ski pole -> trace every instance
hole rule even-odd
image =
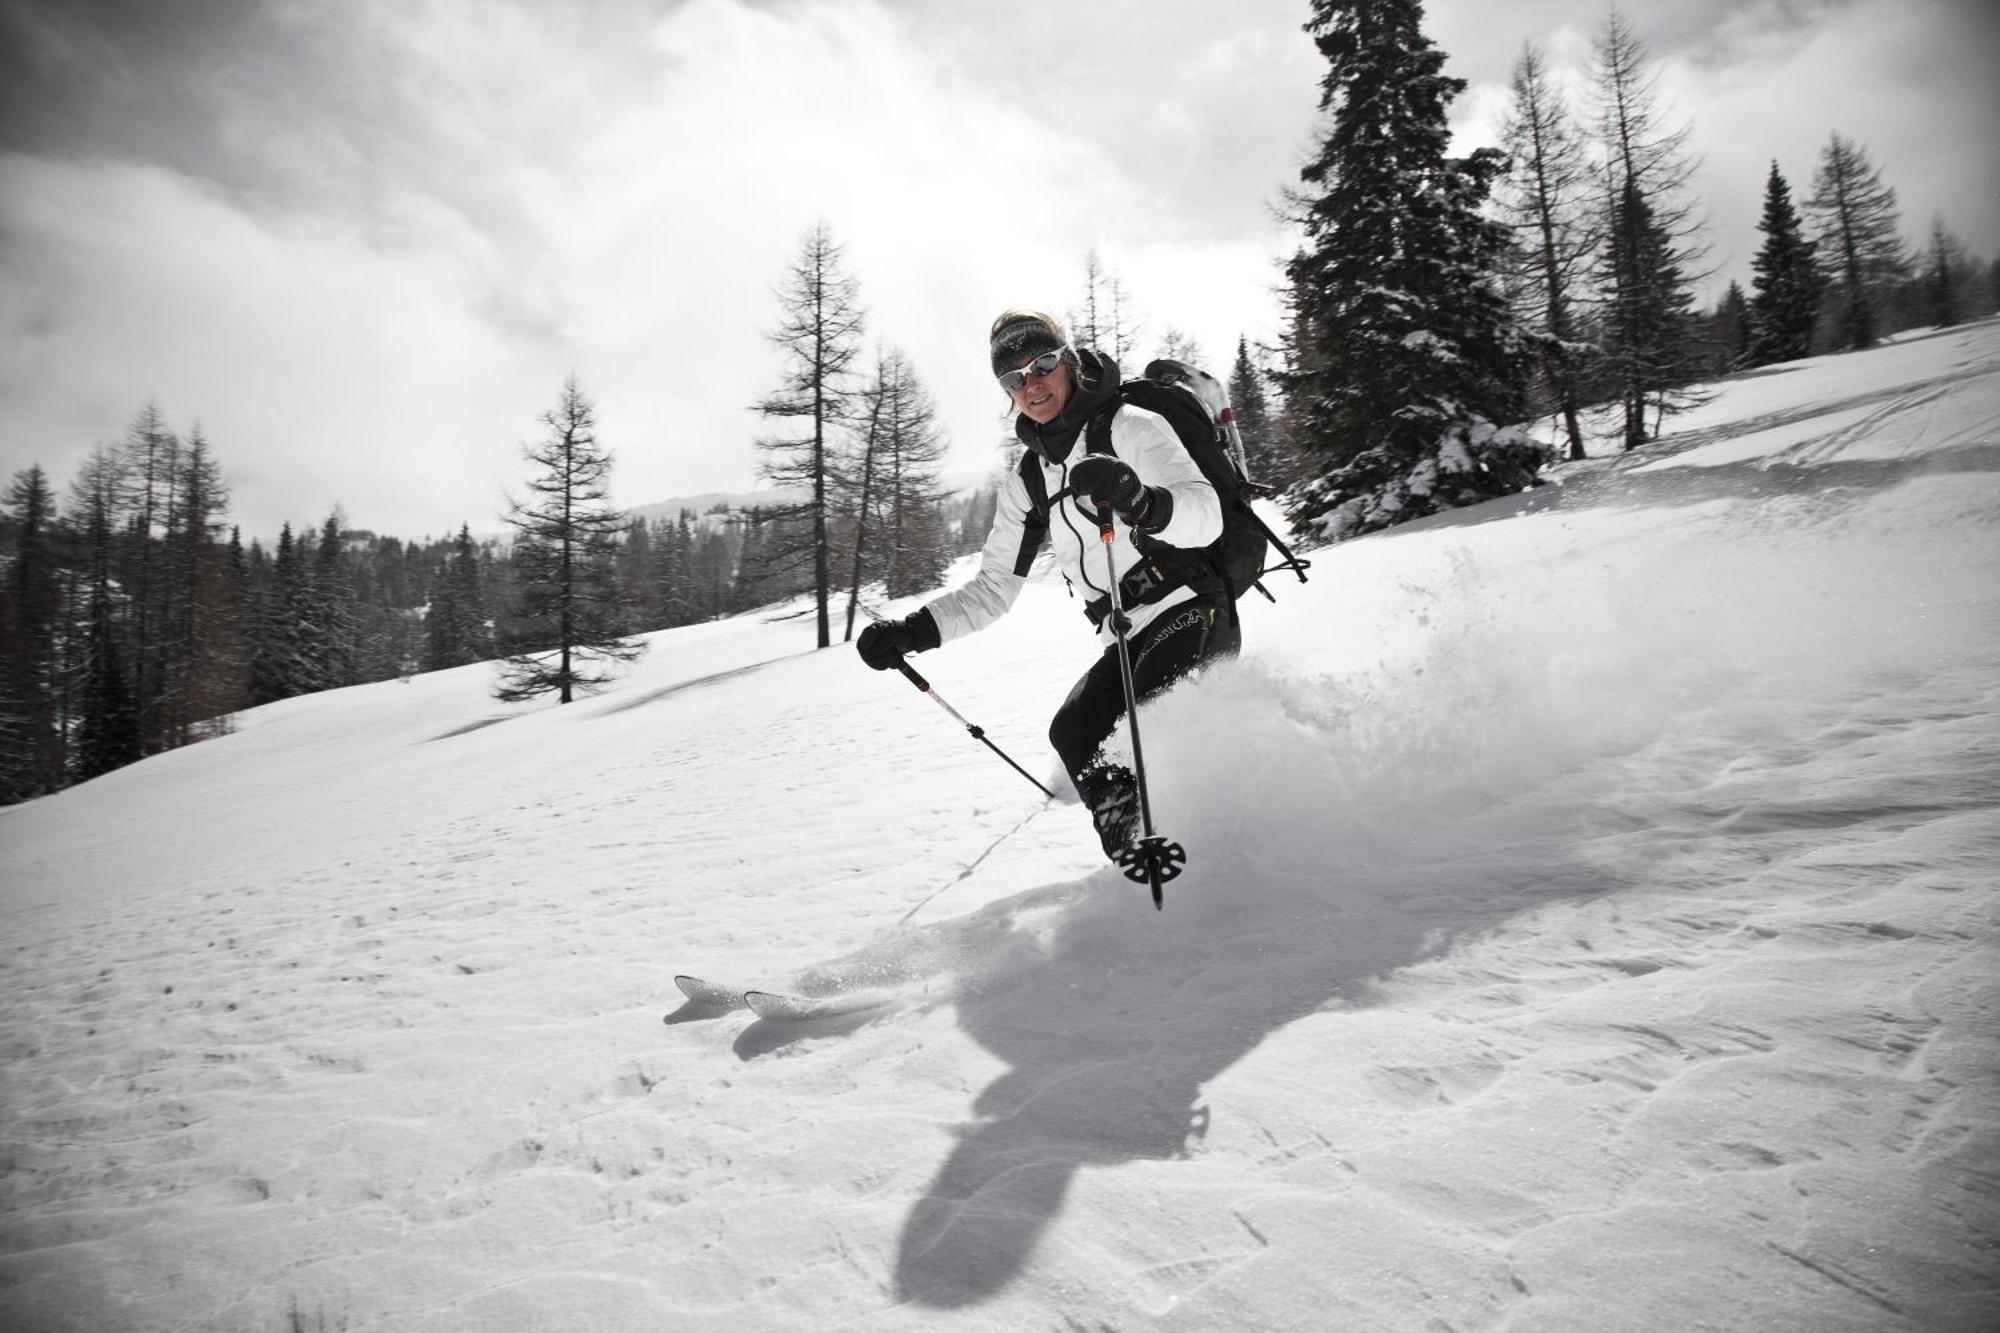
[[[1179,874],[1187,859],[1184,847],[1154,832],[1137,716],[1137,699],[1127,637],[1127,626],[1112,546],[1114,539],[1112,510],[1108,504],[1099,504],[1099,531],[1104,548],[1107,568],[1111,618],[1126,705],[1126,714],[1133,753],[1134,773],[1140,807],[1142,838],[1137,844],[1121,851],[1115,858],[1128,879],[1149,884],[1156,910],[1163,909],[1162,885]]]
[[[984,729],[970,722],[946,701],[938,695],[928,681],[903,659],[899,659],[897,664],[900,671],[921,692],[933,699],[955,720],[965,727],[969,734],[984,744],[1025,778],[1051,800],[1056,799],[1055,794],[1018,764],[985,735]]]

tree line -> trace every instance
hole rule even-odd
[[[309,693],[485,661],[503,662],[498,694],[521,698],[519,664],[563,638],[560,620],[549,622],[550,552],[530,534],[474,536],[466,524],[453,537],[406,540],[350,526],[337,508],[316,525],[284,526],[269,545],[228,521],[229,493],[218,451],[199,428],[176,432],[151,403],[137,412],[120,442],[95,449],[63,492],[38,464],[18,472],[0,500],[0,804],[45,794],[185,743],[227,733],[238,710]],[[596,624],[615,639],[731,615],[797,595],[801,588],[778,557],[790,542],[781,516],[725,508],[639,519],[612,510],[588,564],[607,616]],[[955,543],[969,525],[984,529],[975,497],[941,499],[927,522]],[[588,402],[572,380],[555,411],[588,414]],[[907,558],[900,579],[925,577]]]

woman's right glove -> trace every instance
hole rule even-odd
[[[856,641],[857,650],[865,663],[873,669],[884,670],[896,667],[908,653],[927,651],[940,646],[941,638],[937,623],[927,610],[920,610],[903,619],[872,623],[862,630]]]

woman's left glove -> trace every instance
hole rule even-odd
[[[1155,531],[1166,526],[1172,511],[1172,495],[1162,488],[1145,486],[1128,463],[1108,455],[1089,455],[1076,463],[1069,471],[1070,488],[1093,520],[1098,507],[1108,504],[1127,526],[1138,530]]]

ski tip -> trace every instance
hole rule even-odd
[[[687,974],[681,974],[674,977],[675,984],[688,999],[705,1004],[736,1007],[742,1004],[741,992],[737,989]]]

